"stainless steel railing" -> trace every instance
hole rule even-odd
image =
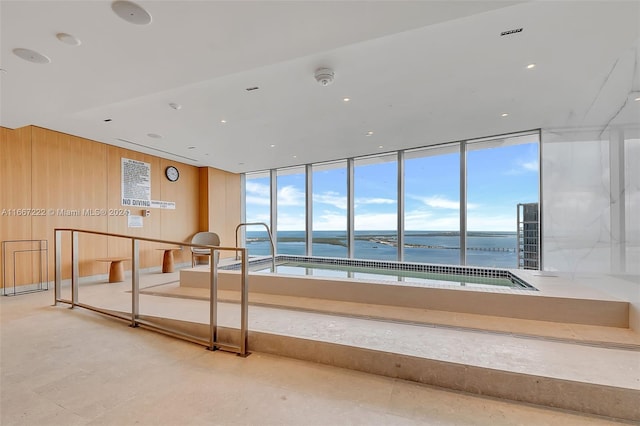
[[[240,223],[236,228],[236,246],[238,246],[238,233],[239,229],[243,227],[257,225],[261,225],[265,227],[268,235],[271,247],[272,267],[272,272],[275,272],[275,246],[272,234],[267,224],[263,222],[254,222],[250,223]],[[238,260],[238,256],[236,256],[236,260]]]
[[[56,228],[54,241],[55,261],[55,298],[54,305],[61,303],[71,304],[72,308],[77,306],[111,316],[130,321],[132,327],[143,326],[165,334],[207,346],[211,350],[220,349],[237,353],[242,356],[247,356],[248,332],[248,256],[245,248],[202,245],[126,235],[69,228]],[[140,318],[139,306],[140,292],[140,258],[139,245],[140,241],[210,249],[211,265],[209,276],[210,299],[209,314],[209,331],[207,340],[202,340],[185,333],[176,332],[160,325],[151,323]],[[79,234],[89,234],[128,239],[131,241],[132,264],[131,293],[131,312],[130,317],[120,315],[111,310],[107,310],[79,302],[78,296],[79,286]],[[241,276],[241,304],[240,345],[235,345],[218,341],[217,307],[218,303],[217,297],[218,277],[217,259],[220,251],[233,251],[242,255]],[[62,276],[62,235],[67,232],[71,232],[71,300],[61,298]]]

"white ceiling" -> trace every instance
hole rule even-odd
[[[115,16],[109,1],[0,1],[0,69],[0,125],[12,128],[33,124],[199,166],[210,166],[238,173],[331,160],[464,139],[539,128],[598,128],[610,123],[639,123],[640,102],[629,101],[629,93],[640,89],[638,66],[640,27],[640,1],[604,1],[530,2],[510,1],[138,1],[154,18],[149,26],[132,25]],[[31,48],[51,58],[50,64],[32,64],[11,53],[14,48]],[[323,88],[312,76],[319,66],[335,70],[335,83]],[[71,33],[83,42],[77,48],[59,42],[56,33]],[[500,32],[523,27],[522,32],[501,37]],[[168,106],[171,102],[183,105],[179,111]],[[149,138],[148,133],[162,134],[162,139]],[[255,86],[260,89],[249,92],[244,89]]]

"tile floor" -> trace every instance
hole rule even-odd
[[[365,425],[597,425],[617,424],[611,420],[541,407],[476,396],[349,370],[258,353],[242,358],[228,353],[208,351],[199,346],[141,329],[132,329],[122,322],[82,309],[69,310],[67,304],[52,308],[53,295],[51,291],[0,298],[0,424],[7,425]]]

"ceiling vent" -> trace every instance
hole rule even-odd
[[[503,36],[510,35],[522,32],[523,30],[523,28],[516,28],[518,29],[513,29],[501,32],[501,34],[499,35]]]
[[[316,69],[315,75],[314,75],[317,82],[323,86],[327,86],[333,83],[334,79],[334,71],[328,68],[321,68],[317,70]]]

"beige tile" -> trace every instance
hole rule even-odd
[[[575,415],[571,413],[540,408],[536,406],[503,401],[487,397],[475,397],[459,392],[443,390],[428,386],[410,383],[399,382],[392,392],[390,410],[391,412],[423,421],[427,425],[449,425],[453,424],[466,425],[561,425],[566,426],[573,425],[577,426],[588,425],[612,425],[616,422],[594,416]]]
[[[5,425],[23,425],[27,426],[36,425],[80,425],[85,424],[86,420],[80,416],[30,390],[25,390],[18,387],[6,385],[3,379],[1,383],[0,414],[0,424]]]
[[[0,299],[0,419],[2,424],[184,425],[189,424],[295,425],[528,424],[588,425],[609,423],[604,419],[446,391],[386,377],[259,353],[243,358],[228,353],[207,351],[203,347],[138,328],[130,328],[126,323],[84,310],[50,306],[52,296],[50,292]],[[259,307],[252,311],[251,321],[258,327],[276,327],[287,333],[311,333],[339,350],[319,350],[304,344],[296,349],[327,362],[344,360],[358,369],[370,364],[391,375],[395,371],[416,371],[435,380],[465,383],[467,377],[445,363],[421,372],[415,358],[389,353],[387,358],[377,358],[366,348],[353,360],[352,352],[336,343],[358,342],[382,350],[420,351],[439,355],[448,360],[455,357],[489,364],[493,353],[507,357],[512,366],[524,365],[533,358],[536,363],[555,363],[571,352],[554,353],[558,346],[523,340],[510,345],[490,334],[456,334],[448,340],[436,340],[437,335],[448,335],[447,330],[354,319],[331,318]],[[578,352],[573,363],[589,367],[598,366],[605,360],[619,366],[626,358],[609,351]],[[176,309],[179,317],[199,316],[201,312],[190,311],[192,300],[157,298],[162,299],[153,309],[165,310]],[[121,303],[122,295],[117,293],[112,300],[100,285],[86,289],[107,303]],[[227,303],[221,311],[221,322],[237,320],[237,306]],[[549,374],[565,374],[566,364],[558,364],[552,368],[548,366]],[[597,381],[604,370],[589,368]],[[414,336],[402,334],[404,329],[420,332]],[[282,339],[280,349],[285,348],[288,341]],[[123,288],[109,287],[120,292]]]

